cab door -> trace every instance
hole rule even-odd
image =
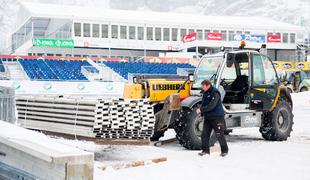
[[[265,56],[260,55],[259,53],[253,52],[250,58],[250,86],[249,90],[250,108],[251,110],[255,110],[264,111],[273,109],[278,99],[280,92],[279,83],[277,75],[274,67],[271,61]]]

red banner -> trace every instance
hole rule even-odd
[[[281,41],[281,36],[279,35],[268,35],[267,38],[267,42],[272,43],[280,43]]]
[[[184,44],[185,43],[195,41],[197,38],[197,33],[195,32],[192,33],[184,35],[182,40]]]
[[[207,40],[222,40],[222,34],[221,33],[213,32],[208,32],[207,35]]]

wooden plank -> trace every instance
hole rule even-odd
[[[167,161],[167,157],[159,157],[161,158],[157,158],[148,160],[143,160],[145,161],[141,160],[135,161],[124,163],[116,163],[111,165],[105,166],[100,167],[100,169],[105,170],[109,168],[109,167],[115,170],[118,170],[128,168],[143,166],[147,165],[156,164],[160,163],[165,162]]]
[[[104,145],[148,145],[150,144],[150,140],[148,139],[121,139],[123,138],[117,139],[107,139],[91,137],[80,136],[78,135],[76,136],[68,134],[53,132],[46,130],[47,131],[42,131],[43,133],[51,136],[62,137],[68,139],[75,139],[80,140],[91,141],[95,143],[95,144]]]

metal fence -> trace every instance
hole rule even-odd
[[[15,114],[15,95],[14,90],[13,88],[5,87],[0,86],[0,120],[5,121],[12,123],[15,123],[16,119]]]

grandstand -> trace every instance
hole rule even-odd
[[[20,63],[30,79],[33,80],[87,80],[87,79],[81,72],[81,67],[84,66],[90,66],[90,64],[86,61],[78,60],[80,61],[72,60],[35,60],[31,59],[27,60],[23,59],[21,59],[17,61]]]
[[[163,65],[162,63],[157,63],[137,62],[118,62],[100,61],[104,64],[112,69],[126,79],[128,79],[128,73],[135,74],[177,74],[177,69],[180,68],[194,68],[193,66],[187,63],[168,63]]]
[[[120,81],[128,81],[128,74],[157,74],[176,75],[179,69],[183,69],[185,70],[194,68],[194,66],[188,63],[167,63],[135,62],[109,61],[103,59],[79,59],[81,58],[69,59],[71,58],[61,60],[50,57],[52,59],[45,59],[32,56],[28,57],[0,56],[0,72],[6,72],[8,75],[7,79],[16,80],[17,74],[26,74],[24,80],[28,79],[34,81],[90,81],[94,80],[115,81],[115,78],[111,80],[110,75],[118,76],[122,77]],[[13,70],[20,68],[19,73],[9,71],[13,68],[4,68],[7,66],[11,66],[13,65],[17,67]],[[95,73],[96,78],[93,77]],[[8,72],[4,71],[7,69]]]

